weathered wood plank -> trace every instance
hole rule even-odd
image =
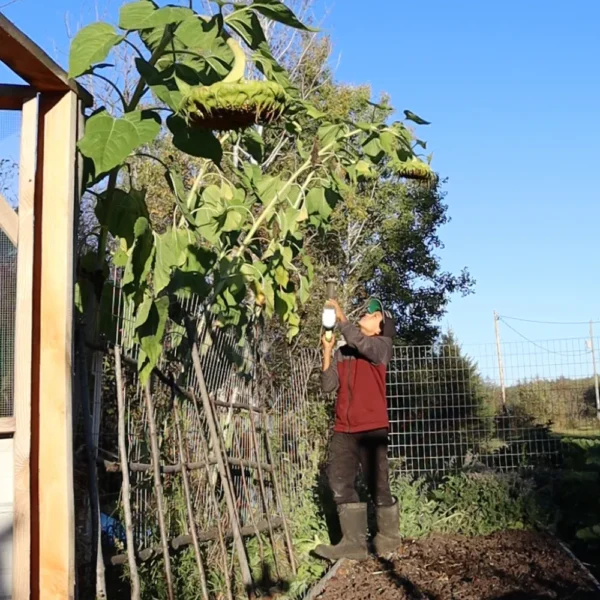
[[[13,110],[18,111],[22,110],[23,105],[26,101],[31,99],[36,95],[36,91],[32,86],[24,85],[0,84],[0,110]]]
[[[0,60],[31,85],[41,92],[65,92],[72,89],[85,103],[87,107],[93,104],[93,97],[80,85],[68,77],[67,73],[38,46],[9,20],[0,13]]]
[[[76,149],[78,99],[73,91],[62,94],[41,94],[35,215],[34,308],[32,427],[32,473],[36,473],[32,512],[36,514],[32,535],[32,599],[67,600],[74,596],[74,508],[73,485],[72,408],[73,270],[73,251]]]

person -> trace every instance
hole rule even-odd
[[[338,328],[346,343],[332,354],[335,344],[335,335],[329,341],[323,336],[322,390],[327,393],[336,392],[334,432],[330,443],[327,476],[336,506],[343,537],[337,545],[320,545],[314,550],[318,556],[333,561],[343,558],[361,560],[368,557],[367,532],[367,504],[360,501],[354,484],[360,467],[376,511],[377,533],[373,541],[376,553],[381,556],[394,552],[400,546],[398,502],[391,494],[389,482],[388,447],[389,421],[386,396],[386,376],[387,366],[392,356],[392,341],[395,334],[395,321],[378,299],[370,299],[366,312],[355,325],[349,322],[339,304],[332,299],[327,303],[335,309]]]

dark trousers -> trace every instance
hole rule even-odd
[[[372,499],[376,506],[391,506],[394,502],[389,485],[388,446],[388,435],[387,428],[359,433],[342,433],[334,432],[329,449],[329,458],[327,470],[328,481],[337,505],[351,503],[355,503],[360,501],[355,485],[356,478],[360,468],[364,480],[367,486]]]

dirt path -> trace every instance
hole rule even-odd
[[[585,600],[600,599],[600,593],[586,575],[551,537],[531,532],[509,532],[482,538],[473,538],[434,536],[424,540],[408,541],[402,546],[397,555],[389,560],[374,559],[361,563],[350,563],[344,566],[329,583],[324,593],[319,596],[319,600],[418,600],[535,600],[540,599]]]

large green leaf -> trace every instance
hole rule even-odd
[[[219,188],[215,185],[211,185],[206,188],[202,194],[202,200],[199,208],[196,213],[196,222],[201,235],[208,241],[212,243],[218,243],[220,238],[220,226],[218,217],[224,213],[224,208]]]
[[[126,240],[128,249],[133,245],[135,237],[134,232],[135,224],[139,218],[143,217],[149,220],[149,216],[147,206],[145,200],[145,192],[133,189],[129,193],[117,188],[109,199],[104,191],[99,197],[95,209],[95,213],[101,226],[107,227],[108,231],[114,236]]]
[[[310,283],[308,278],[304,276],[300,276],[300,284],[299,297],[302,304],[305,304],[310,298]]]
[[[97,63],[104,61],[113,47],[122,41],[123,37],[117,33],[113,26],[107,23],[100,22],[89,25],[80,30],[76,35],[71,44],[69,56],[69,77],[74,78],[79,76],[86,72],[90,67]]]
[[[228,232],[238,231],[243,227],[249,216],[249,208],[245,200],[245,195],[243,189],[232,189],[227,185],[223,185],[221,191],[222,197],[225,201],[225,212],[219,220],[223,231]]]
[[[156,236],[156,255],[153,284],[154,288],[154,294],[157,295],[169,285],[172,269],[183,266],[186,262],[187,256],[187,249],[191,241],[190,234],[187,230],[177,229],[170,229],[161,235]]]
[[[84,136],[77,145],[82,154],[92,160],[95,167],[96,175],[107,172],[119,165],[135,150],[142,145],[149,143],[157,136],[160,130],[160,119],[157,114],[151,111],[135,111],[118,118],[114,118],[103,110],[89,118],[86,123]]]
[[[156,96],[170,108],[176,112],[180,109],[183,94],[179,91],[175,77],[175,66],[172,65],[161,71],[147,61],[139,57],[134,60],[139,72]]]
[[[332,149],[335,148],[337,142],[341,140],[347,131],[347,126],[343,124],[328,124],[320,127],[317,133],[320,148],[332,145]]]
[[[173,6],[167,6],[163,8],[158,8],[156,4],[148,0],[139,0],[137,1],[123,5],[120,12],[119,26],[123,29],[127,30],[134,31],[162,28],[167,25],[180,23],[194,15],[193,11],[188,8]]]
[[[197,17],[187,19],[179,25],[175,33],[175,38],[181,41],[187,47],[191,49],[196,48],[203,49],[211,47],[219,36],[220,32],[219,23],[216,16],[208,20]]]
[[[141,301],[147,281],[147,277],[152,269],[155,253],[154,239],[148,219],[141,217],[136,221],[134,228],[134,234],[135,240],[133,246],[129,252],[129,259],[125,268],[122,283],[123,288],[126,294],[131,297],[136,305]]]
[[[183,118],[172,114],[167,120],[167,125],[173,136],[173,144],[180,150],[192,156],[206,158],[213,160],[217,165],[221,162],[223,153],[221,145],[219,141],[211,131],[189,127]]]
[[[227,16],[225,20],[228,25],[247,43],[249,47],[255,50],[263,43],[267,41],[263,30],[257,15],[244,7],[235,10]]]
[[[367,138],[363,144],[363,149],[365,153],[373,162],[378,163],[384,158],[385,154],[379,135],[377,133],[373,133]]]
[[[282,23],[288,26],[306,31],[317,32],[317,29],[307,26],[300,21],[296,16],[284,3],[279,0],[255,0],[249,7],[272,20]]]
[[[189,8],[176,6],[167,6],[157,10],[150,18],[150,26],[155,28],[171,24],[176,24],[195,16],[193,10]]]
[[[265,148],[265,143],[263,139],[256,129],[252,128],[248,128],[243,135],[242,140],[245,147],[248,152],[256,162],[262,162]]]
[[[150,376],[153,369],[158,363],[163,350],[163,339],[168,318],[169,304],[169,299],[166,295],[151,302],[149,308],[147,317],[144,321],[137,329],[136,334],[140,344],[140,353],[138,359],[138,367],[141,383],[144,384]],[[146,306],[148,299],[146,298],[142,306]]]
[[[252,60],[260,71],[264,74],[267,79],[275,81],[285,88],[288,94],[292,96],[298,96],[297,91],[291,82],[288,71],[281,66],[274,58],[267,43],[260,44],[256,51],[252,54]]]
[[[306,205],[309,215],[319,215],[321,219],[325,220],[330,216],[332,209],[326,199],[324,188],[313,188],[308,193],[306,197]]]
[[[119,27],[126,30],[138,30],[147,29],[152,27],[151,22],[152,18],[157,10],[157,6],[152,0],[138,0],[133,2],[124,4],[120,10],[119,23]]]

